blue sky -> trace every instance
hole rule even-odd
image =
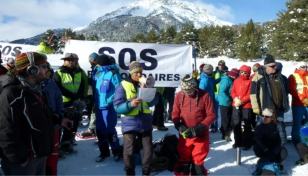
[[[283,9],[286,10],[286,5],[285,7],[286,0],[203,0],[201,1],[207,4],[213,4],[215,7],[219,8],[222,6],[226,5],[230,7],[230,14],[234,14],[234,19],[231,19],[227,16],[220,18],[220,19],[228,21],[234,23],[238,24],[239,23],[246,23],[251,19],[256,22],[264,22],[276,19],[277,17],[276,13]]]
[[[53,0],[8,0],[0,5],[0,40],[13,40],[31,37],[46,31],[47,29],[66,28],[73,28],[84,26],[88,24],[107,13],[111,12],[119,8],[130,4],[137,0]],[[220,20],[227,21],[235,24],[242,23],[246,23],[251,19],[256,22],[263,22],[273,20],[277,18],[276,13],[282,9],[286,9],[285,4],[286,0],[185,0],[191,2],[197,6],[206,9]]]

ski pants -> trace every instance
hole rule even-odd
[[[213,129],[218,129],[218,117],[219,119],[218,115],[219,107],[218,94],[215,94],[215,98],[214,105],[216,118],[215,122],[212,124],[210,128]]]
[[[28,162],[25,167],[23,167],[20,165],[22,164],[12,163],[7,159],[2,159],[1,162],[1,166],[3,171],[5,175],[45,175],[46,163],[46,157],[38,157],[40,158],[35,157],[33,158],[29,158]]]
[[[299,142],[296,147],[298,153],[301,159],[304,160],[305,163],[308,163],[308,146],[306,144]]]
[[[300,107],[292,106],[293,123],[292,132],[292,140],[295,147],[300,141],[300,129],[302,125],[302,121],[304,116],[305,118],[305,125],[308,121],[308,107]]]
[[[152,135],[152,130],[151,130],[140,133],[139,133],[135,131],[130,131],[123,134],[124,149],[123,152],[123,158],[125,166],[130,169],[135,169],[135,165],[134,156],[136,144],[138,142],[137,140],[141,141],[143,146],[144,154],[143,158],[142,159],[142,164],[143,168],[147,168],[151,166],[153,154]]]
[[[115,127],[117,123],[117,114],[113,107],[111,107],[107,109],[99,109],[97,106],[96,121],[96,130],[99,143],[99,148],[104,142],[108,142],[111,148],[112,149],[116,149],[120,146],[119,144],[119,140],[117,134],[116,128]]]
[[[236,107],[233,107],[232,112],[232,121],[234,136],[235,141],[235,145],[240,146],[245,146],[250,147],[252,143],[252,136],[251,121],[253,113],[251,108],[242,108],[236,109]],[[242,119],[244,122],[244,132],[243,132],[241,127]]]
[[[232,131],[231,123],[232,115],[232,107],[226,106],[220,106],[221,120],[221,127],[220,131],[221,131],[223,137],[227,136],[231,136],[230,135]]]
[[[47,156],[46,165],[46,175],[57,175],[57,166],[59,158],[59,153],[58,155],[59,149],[59,130],[55,130],[55,142],[54,149],[53,153]]]

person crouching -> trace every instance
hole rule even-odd
[[[215,111],[213,101],[209,93],[205,91],[198,88],[192,76],[186,75],[181,80],[181,91],[176,95],[175,102],[173,107],[172,118],[175,128],[180,132],[179,139],[177,149],[180,156],[180,161],[176,164],[174,172],[175,175],[189,175],[191,172],[191,175],[207,175],[207,171],[204,166],[204,161],[209,151],[209,127],[216,119],[215,115]]]

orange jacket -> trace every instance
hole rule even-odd
[[[303,107],[305,106],[302,102],[304,98],[308,98],[308,91],[307,87],[303,87],[303,92],[302,94],[298,92],[297,88],[296,90],[297,85],[296,80],[293,74],[291,75],[290,75],[288,79],[289,80],[290,92],[291,96],[292,94],[292,106],[299,106]],[[308,72],[306,71],[301,71],[297,69],[295,69],[294,73],[297,73],[299,75],[303,82],[303,84],[307,86],[307,80]]]

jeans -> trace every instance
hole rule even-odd
[[[308,107],[299,107],[293,106],[292,109],[293,121],[292,134],[292,140],[295,147],[300,141],[300,129],[302,125],[301,122],[302,124],[303,117],[305,117],[305,123],[307,123],[308,121]]]

